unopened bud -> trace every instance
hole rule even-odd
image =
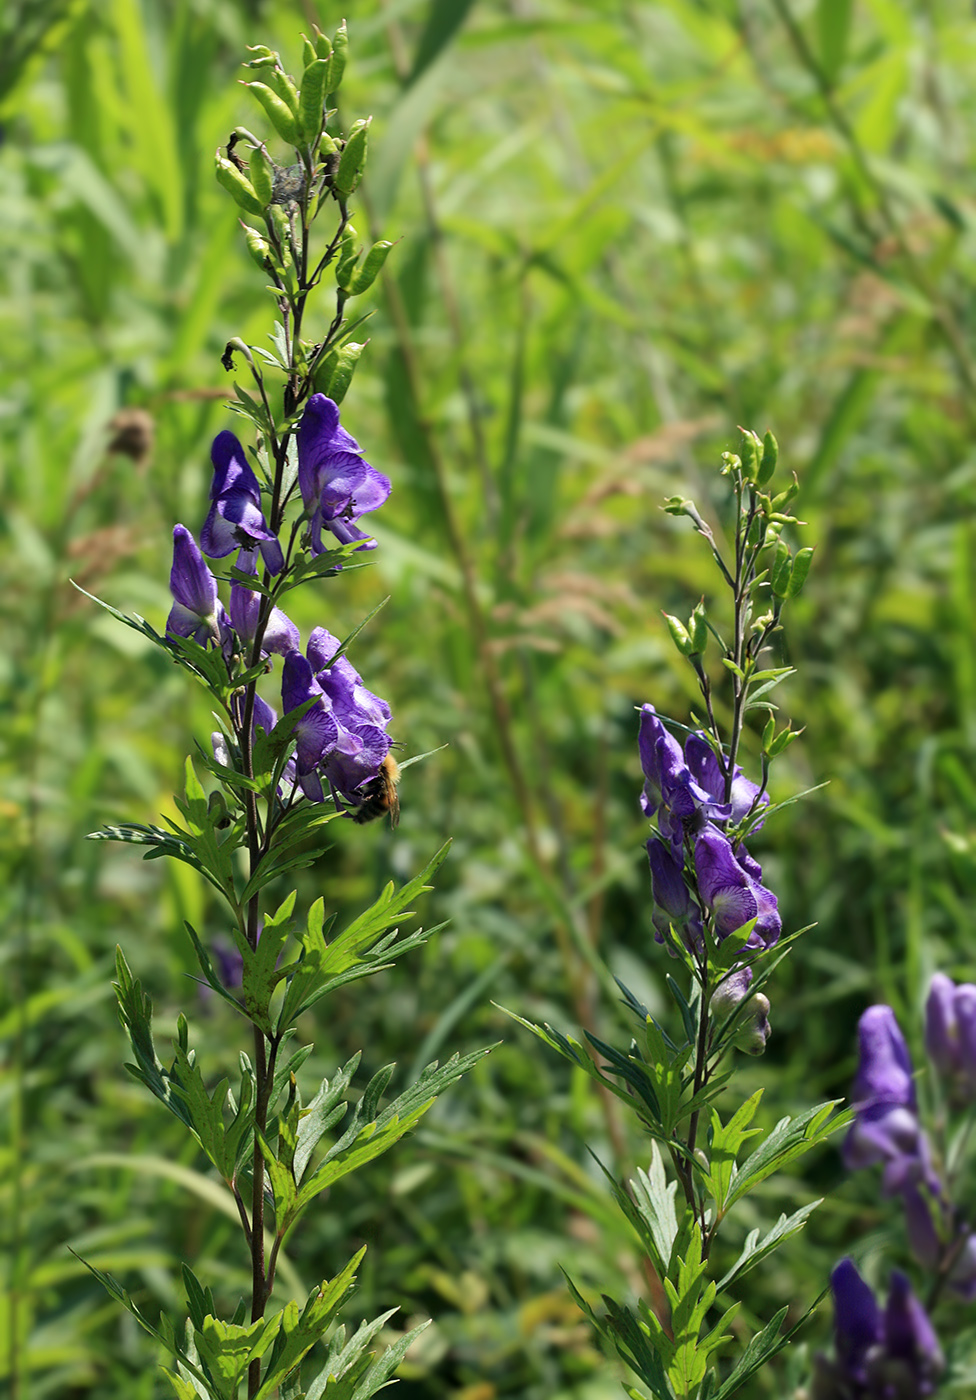
[[[756,993],[748,1003],[733,1040],[734,1045],[742,1051],[751,1055],[758,1055],[764,1052],[770,1032],[769,1016],[770,1006],[768,998],[762,993]]]

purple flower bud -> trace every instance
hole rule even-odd
[[[680,854],[684,824],[693,829],[700,819],[698,815],[705,807],[712,809],[709,794],[693,780],[678,743],[666,728],[650,703],[642,706],[638,745],[645,781],[641,802],[643,810],[648,817],[657,816],[659,829],[664,836],[671,839],[676,857]]]
[[[389,705],[366,688],[360,675],[344,655],[331,663],[341,643],[324,628],[315,628],[309,636],[307,656],[323,693],[331,703],[338,727],[338,737],[335,747],[322,764],[322,772],[334,789],[355,805],[359,804],[362,786],[375,778],[393,742],[384,730],[392,715]]]
[[[298,481],[306,509],[311,513],[309,536],[313,554],[323,553],[327,549],[320,536],[323,525],[343,542],[369,539],[355,526],[360,517],[380,507],[389,497],[391,486],[389,479],[364,460],[358,442],[340,425],[338,405],[319,392],[309,399],[298,428],[297,437],[299,463]]]
[[[222,645],[230,638],[230,622],[217,594],[217,583],[190,532],[180,523],[173,530],[174,548],[170,582],[174,603],[167,620],[166,631],[169,635],[193,638],[200,646],[211,642]]]
[[[906,1398],[928,1396],[934,1393],[938,1379],[945,1366],[943,1355],[936,1335],[922,1304],[916,1297],[906,1276],[895,1269],[892,1273],[890,1292],[883,1319],[885,1363],[876,1368],[890,1388],[886,1393]]]
[[[720,982],[710,1001],[710,1011],[715,1021],[721,1023],[742,1003],[749,997],[749,1002],[737,1024],[733,1043],[744,1052],[755,1055],[763,1053],[771,1031],[768,1018],[770,1004],[764,993],[749,994],[753,973],[751,967],[740,967]]]
[[[208,556],[218,558],[226,556],[236,548],[249,552],[259,547],[267,568],[274,574],[280,572],[284,562],[280,543],[268,526],[260,507],[260,486],[248,463],[242,445],[232,432],[224,430],[214,439],[211,452],[214,474],[210,493],[212,504],[201,533],[201,546]]]
[[[882,1317],[875,1295],[849,1258],[844,1258],[831,1273],[831,1286],[835,1310],[835,1346],[837,1359],[846,1374],[853,1381],[862,1383],[866,1380],[868,1355],[882,1339]]]
[[[653,919],[656,942],[667,943],[671,927],[688,948],[700,946],[701,938],[701,913],[691,897],[679,867],[667,846],[656,836],[646,842],[652,881]]]
[[[957,985],[945,974],[937,973],[933,976],[926,1005],[925,1045],[929,1057],[946,1081],[952,1101],[959,1106],[976,1098],[976,985],[964,983]]]

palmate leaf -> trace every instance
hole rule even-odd
[[[316,1196],[342,1178],[388,1150],[413,1127],[435,1102],[437,1097],[490,1052],[489,1047],[463,1056],[455,1055],[442,1067],[435,1061],[425,1069],[417,1081],[375,1117],[367,1121],[363,1107],[367,1094],[356,1108],[350,1126],[322,1158],[311,1175],[299,1189],[289,1209],[279,1214],[278,1233],[283,1234]],[[375,1101],[365,1105],[375,1112]]]
[[[150,997],[142,991],[141,982],[133,979],[121,949],[116,949],[117,980],[114,984],[119,1004],[120,1016],[127,1033],[136,1061],[135,1065],[127,1064],[126,1068],[146,1087],[187,1127],[193,1132],[192,1118],[186,1103],[176,1091],[177,1085],[171,1072],[166,1071],[156,1054],[152,1036],[152,1002]]]
[[[726,1125],[715,1108],[711,1110],[711,1130],[708,1154],[709,1169],[705,1178],[705,1184],[715,1203],[716,1217],[721,1218],[724,1214],[735,1167],[736,1156],[743,1143],[762,1130],[748,1127],[759,1106],[763,1091],[759,1089],[741,1105]]]
[[[633,1369],[658,1400],[675,1400],[675,1395],[668,1378],[661,1358],[633,1312],[608,1296],[603,1294],[603,1302],[607,1310],[605,1317],[598,1315],[582,1295],[567,1274],[567,1283],[574,1300],[588,1318],[599,1335],[609,1341],[623,1361]]]
[[[766,1178],[803,1155],[812,1148],[852,1121],[853,1114],[849,1110],[831,1116],[842,1100],[833,1100],[808,1110],[792,1118],[784,1117],[742,1165],[734,1170],[726,1204],[726,1209]]]
[[[435,855],[420,874],[399,890],[390,882],[373,905],[349,925],[330,944],[325,939],[326,927],[323,900],[317,900],[310,908],[300,960],[288,968],[289,984],[279,1016],[279,1029],[289,1025],[330,991],[379,967],[381,963],[418,945],[428,936],[419,931],[397,942],[395,933],[383,940],[383,936],[400,918],[410,916],[409,904],[430,888],[429,879],[445,859],[450,843],[446,843]]]

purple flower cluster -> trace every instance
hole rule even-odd
[[[657,834],[646,843],[652,876],[653,918],[657,941],[664,942],[671,928],[690,949],[699,943],[704,913],[709,915],[718,940],[755,921],[746,946],[753,948],[771,947],[781,935],[781,921],[775,895],[762,884],[762,869],[740,841],[735,847],[727,833],[751,814],[768,806],[768,797],[734,765],[729,799],[720,761],[702,733],[690,734],[683,750],[648,703],[641,710],[639,749],[645,781],[641,801],[644,813],[657,822]],[[685,878],[686,851],[690,856],[700,903],[694,897]]]
[[[882,1165],[882,1190],[886,1196],[901,1196],[910,1244],[917,1259],[925,1268],[945,1270],[951,1288],[970,1302],[976,1297],[976,1240],[965,1223],[957,1220],[933,1164],[928,1138],[920,1122],[912,1066],[907,1046],[891,1007],[881,1004],[866,1009],[859,1022],[859,1067],[851,1092],[855,1119],[844,1142],[843,1156],[850,1170]],[[933,981],[927,1005],[927,1045],[934,1063],[954,1087],[967,1080],[975,1065],[958,1030],[956,996],[963,991],[962,1004],[968,1004],[970,988],[956,988],[949,979],[939,974]]]
[[[299,630],[281,610],[273,606],[262,630],[261,657],[283,656],[282,703],[284,715],[306,706],[294,725],[295,751],[283,778],[312,801],[324,801],[326,787],[356,807],[364,800],[364,787],[376,777],[393,743],[385,731],[392,715],[388,704],[368,690],[347,658],[336,655],[341,643],[323,628],[313,629],[303,655]],[[262,511],[260,485],[235,434],[223,430],[213,442],[211,505],[200,536],[202,551],[185,525],[175,526],[171,586],[174,602],[167,621],[167,634],[220,648],[228,661],[241,652],[248,661],[267,606],[262,594],[236,581],[231,585],[229,614],[219,600],[217,582],[203,556],[221,559],[238,547],[237,568],[255,575],[258,552],[272,577],[286,567],[283,552]],[[386,501],[391,482],[364,460],[357,442],[339,424],[338,407],[319,393],[309,400],[298,429],[298,480],[309,521],[308,541],[312,554],[324,553],[323,525],[342,542],[372,543],[354,522]],[[272,705],[255,695],[252,730],[270,733],[278,719]],[[225,764],[231,760],[223,735],[214,735],[215,755]],[[234,712],[239,725],[244,713]]]
[[[893,1270],[887,1302],[883,1311],[870,1287],[861,1277],[851,1259],[843,1259],[830,1276],[835,1310],[835,1357],[829,1361],[820,1354],[816,1358],[811,1400],[920,1400],[934,1393],[945,1364],[938,1340],[922,1304],[917,1300],[905,1275]]]

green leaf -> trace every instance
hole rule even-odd
[[[711,1400],[725,1400],[739,1390],[744,1383],[771,1359],[788,1345],[793,1336],[812,1314],[829,1292],[829,1284],[821,1293],[810,1308],[791,1329],[780,1335],[779,1330],[789,1309],[785,1305],[759,1333],[751,1338],[732,1372],[720,1388],[714,1394]]]
[[[253,1081],[248,1074],[242,1075],[240,1104],[234,1110],[230,1125],[225,1127],[224,1114],[230,1100],[228,1079],[221,1080],[211,1095],[207,1090],[194,1055],[181,1044],[177,1044],[172,1090],[184,1101],[190,1121],[191,1130],[209,1159],[232,1190],[238,1157],[243,1143],[247,1141],[253,1128],[252,1102],[253,1096]]]
[[[734,1280],[754,1267],[770,1254],[784,1242],[802,1229],[808,1217],[823,1201],[818,1199],[802,1207],[788,1218],[784,1212],[767,1234],[760,1239],[760,1229],[756,1226],[747,1236],[740,1256],[718,1283],[717,1287],[720,1292],[729,1286]]]
[[[850,35],[853,10],[853,0],[818,0],[816,17],[819,42],[821,71],[828,84],[833,87],[839,78],[844,63]]]
[[[109,1294],[126,1308],[144,1330],[156,1340],[173,1356],[177,1358],[190,1375],[204,1387],[204,1393],[216,1400],[222,1400],[218,1393],[213,1390],[189,1353],[188,1349],[177,1341],[175,1327],[165,1315],[161,1315],[158,1324],[154,1326],[141,1312],[124,1287],[111,1275],[98,1269],[72,1250],[70,1251],[98,1280]]]
[[[279,1315],[280,1328],[270,1359],[255,1400],[264,1400],[272,1394],[329,1327],[342,1304],[352,1289],[356,1271],[365,1253],[365,1245],[333,1280],[324,1282],[311,1292],[303,1310],[299,1313],[297,1302],[290,1302]]]
[[[623,1361],[633,1369],[658,1400],[675,1400],[675,1393],[666,1374],[661,1352],[669,1356],[671,1345],[654,1315],[646,1310],[640,1322],[629,1308],[616,1302],[607,1295],[603,1295],[603,1302],[607,1310],[605,1318],[598,1315],[567,1275],[567,1284],[576,1303],[588,1318],[599,1335],[609,1341]]]
[[[848,1125],[854,1115],[849,1111],[830,1116],[843,1100],[838,1099],[823,1104],[799,1114],[794,1118],[784,1117],[735,1173],[727,1201],[727,1208],[772,1174],[794,1161],[838,1130]]]
[[[715,1202],[716,1215],[719,1219],[725,1214],[726,1202],[733,1178],[737,1153],[744,1142],[762,1130],[748,1128],[761,1102],[763,1090],[759,1089],[739,1107],[727,1124],[723,1125],[718,1110],[711,1108],[711,1139],[708,1150],[709,1170],[705,1179],[707,1187]]]
[[[126,1068],[142,1083],[187,1127],[193,1130],[193,1123],[188,1108],[180,1095],[176,1092],[177,1086],[171,1073],[166,1071],[156,1055],[152,1035],[152,1002],[150,997],[142,991],[141,982],[133,979],[121,949],[117,947],[116,954],[117,981],[113,984],[118,998],[121,1019],[127,1033],[136,1061],[135,1065],[126,1064]]]
[[[262,1356],[275,1339],[283,1316],[279,1313],[269,1318],[261,1318],[248,1325],[223,1322],[211,1315],[204,1318],[202,1326],[195,1330],[195,1339],[199,1356],[206,1369],[215,1393],[222,1400],[238,1400],[239,1385],[251,1361]]]
[[[285,1229],[317,1194],[386,1151],[408,1132],[430,1108],[440,1094],[489,1053],[490,1047],[462,1057],[455,1055],[441,1068],[436,1061],[427,1067],[416,1082],[371,1121],[361,1122],[362,1113],[357,1111],[349,1128],[325,1155],[312,1174],[301,1188],[291,1218],[279,1222],[279,1229]]]
[[[324,937],[324,904],[319,899],[309,911],[307,929],[302,938],[302,953],[299,962],[288,969],[289,984],[279,1017],[279,1029],[291,1024],[295,1019],[335,988],[378,969],[384,959],[401,954],[418,945],[426,936],[420,931],[396,942],[396,930],[384,940],[383,935],[399,918],[408,916],[412,912],[408,907],[418,896],[432,887],[427,882],[446,856],[450,843],[445,843],[420,874],[397,891],[390,881],[376,902],[345,929],[329,945]]]

